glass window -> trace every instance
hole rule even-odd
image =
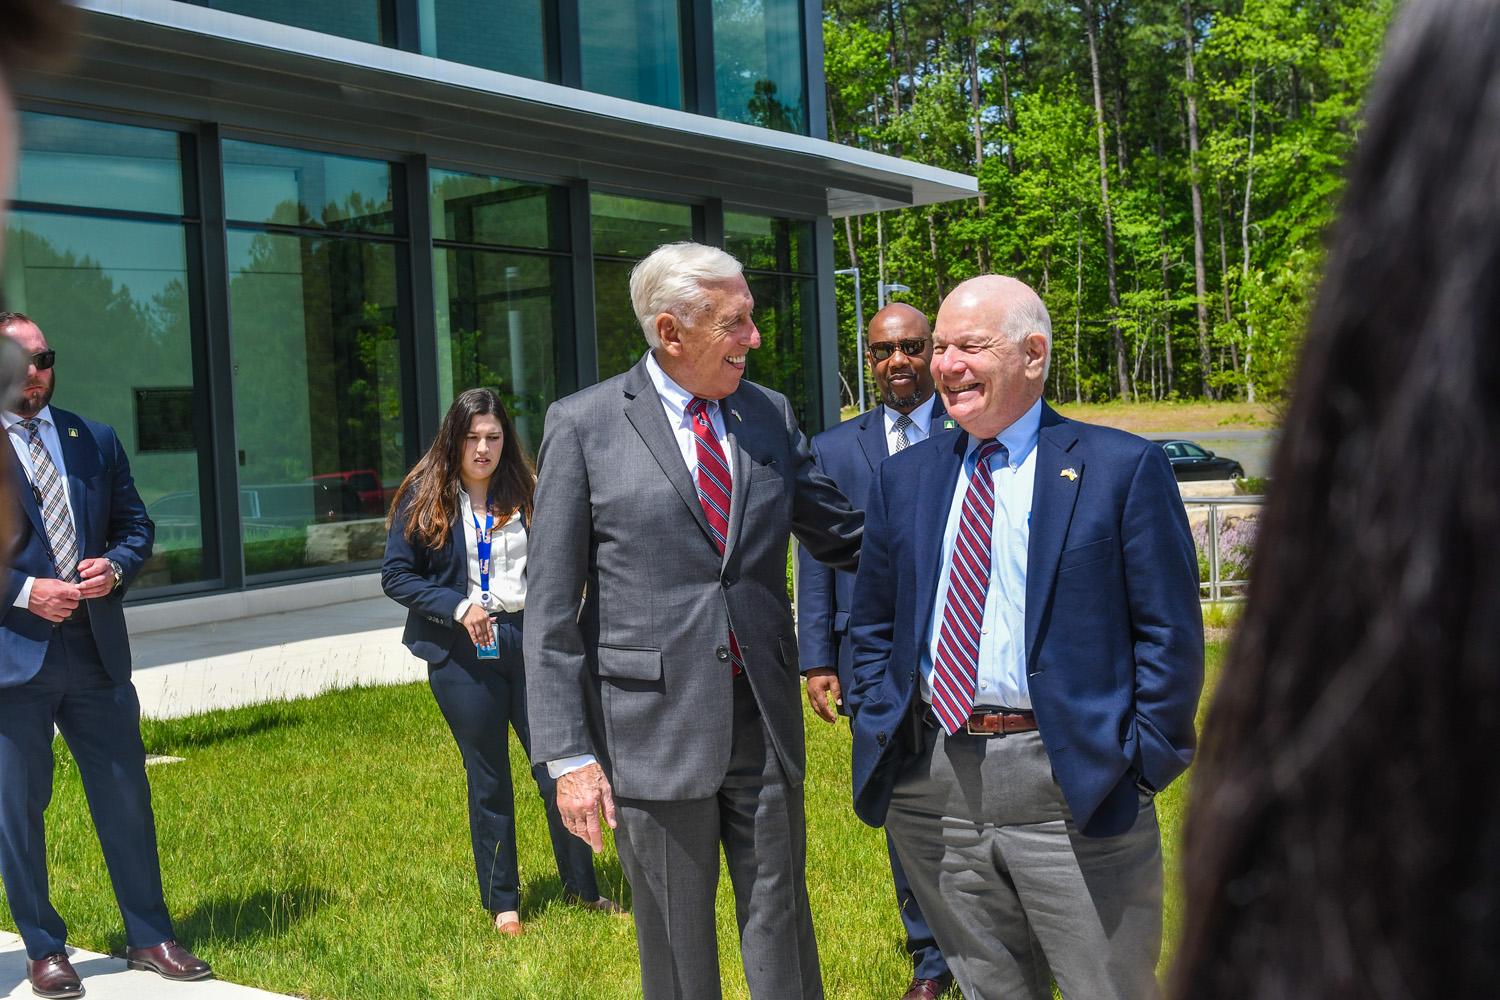
[[[15,198],[19,201],[179,216],[184,214],[180,143],[177,133],[38,113],[25,113],[21,116],[24,141],[24,161]]]
[[[308,3],[304,0],[186,0],[197,5],[356,40],[385,45],[394,45],[393,20],[389,4],[384,0],[337,0],[333,2]]]
[[[718,117],[790,132],[804,133],[806,128],[802,16],[802,0],[712,0],[716,97]]]
[[[178,134],[40,114],[27,114],[19,186],[32,210],[15,212],[8,219],[3,279],[7,307],[27,312],[37,323],[58,355],[55,405],[113,426],[125,450],[137,488],[158,526],[154,551],[137,580],[133,593],[217,576],[213,541],[205,547],[205,518],[200,488],[209,450],[205,396],[194,377],[189,241],[196,224],[185,217]],[[113,210],[109,217],[77,212],[92,206]],[[47,203],[69,206],[67,214],[47,211]],[[131,218],[132,211],[177,218]]]
[[[814,227],[810,222],[782,219],[740,212],[725,211],[725,249],[736,257],[747,269],[768,270],[791,273],[813,273],[815,269],[812,244]]]
[[[695,239],[693,206],[607,194],[595,193],[591,197],[591,228],[594,253],[596,332],[599,374],[601,380],[630,369],[639,359],[647,346],[632,308],[628,286],[629,274],[635,263],[664,243]]]
[[[233,221],[300,227],[320,227],[338,231],[391,234],[397,231],[393,209],[392,170],[383,162],[231,140],[223,143],[226,216]]]
[[[578,0],[579,13],[582,85],[587,90],[643,103],[676,109],[683,108],[682,61],[678,9],[679,0],[634,0],[625,4],[616,0]]]
[[[286,219],[289,204],[312,232],[286,233],[232,225],[228,235],[231,327],[244,560],[247,576],[376,560],[383,552],[386,502],[406,470],[403,409],[404,391],[398,332],[398,244],[388,240],[316,231],[319,224],[391,232],[390,193],[399,175],[389,164],[239,143],[225,145],[225,196],[235,215],[265,221]]]
[[[568,212],[565,188],[464,173],[435,170],[431,172],[431,220],[434,240],[516,247],[566,250],[568,246],[567,224]]]
[[[451,61],[539,80],[555,80],[555,59],[551,58],[556,34],[555,4],[544,0],[417,0],[423,54]]]

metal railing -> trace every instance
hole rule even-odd
[[[1206,602],[1237,601],[1244,599],[1248,576],[1242,571],[1248,562],[1248,551],[1245,552],[1245,560],[1236,562],[1242,568],[1239,574],[1228,578],[1224,576],[1225,566],[1224,553],[1221,548],[1223,520],[1221,510],[1227,507],[1262,506],[1265,497],[1258,495],[1204,498],[1184,497],[1183,502],[1190,514],[1194,507],[1207,508],[1206,537],[1199,551],[1200,559],[1206,558],[1208,579],[1200,581],[1200,596]]]

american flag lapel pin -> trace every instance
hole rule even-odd
[[[1071,482],[1078,480],[1078,474],[1075,468],[1069,467],[1061,470],[1059,474],[1062,478],[1066,478]]]

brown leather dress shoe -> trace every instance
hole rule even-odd
[[[175,941],[170,939],[153,947],[127,949],[126,960],[129,969],[155,972],[164,978],[176,981],[194,981],[212,976],[211,967]]]
[[[949,982],[938,980],[913,978],[901,1000],[938,1000],[948,988]]]
[[[27,961],[27,977],[36,996],[46,998],[76,998],[85,995],[81,980],[73,968],[66,954],[59,952],[40,959]]]

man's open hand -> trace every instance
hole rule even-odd
[[[603,837],[600,815],[612,830],[616,827],[616,812],[610,785],[597,761],[570,772],[557,779],[556,797],[559,811],[565,826],[571,833],[588,843],[595,853],[603,853]]]

